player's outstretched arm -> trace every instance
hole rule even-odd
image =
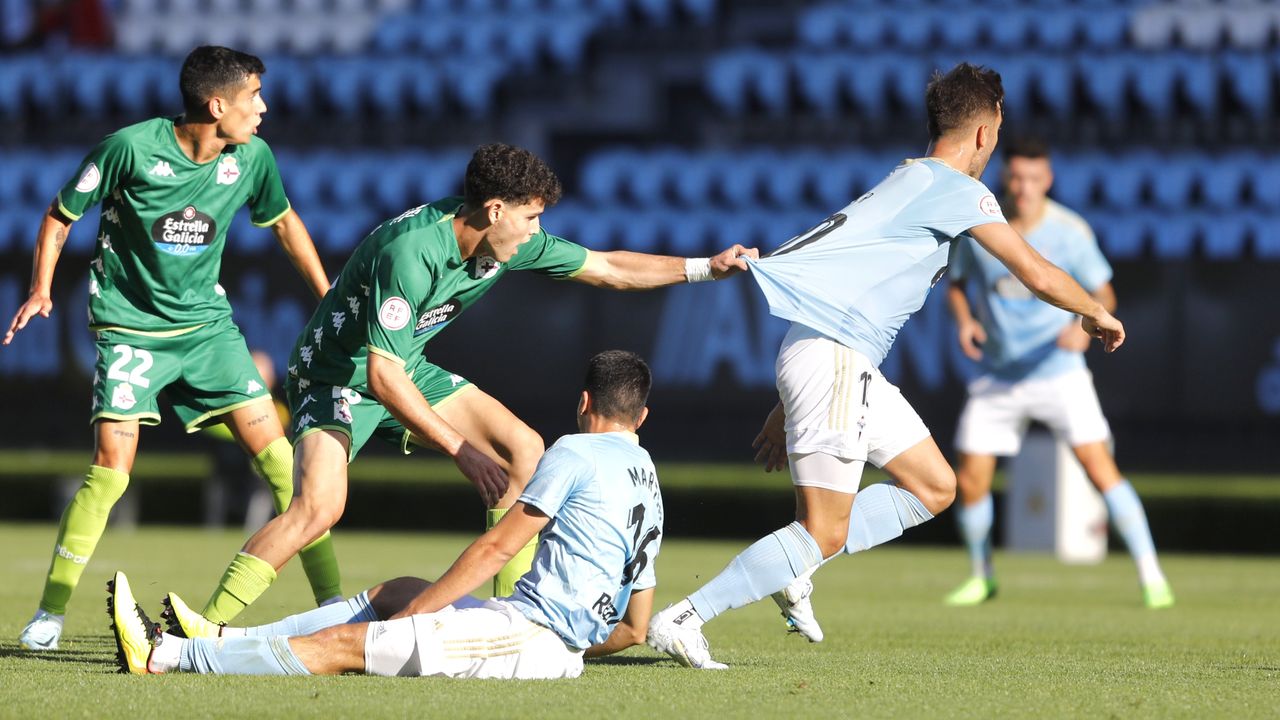
[[[636,645],[645,644],[648,631],[649,620],[652,614],[654,588],[634,591],[629,600],[627,611],[623,617],[603,643],[592,646],[585,651],[584,657],[588,658],[599,657],[616,653]]]
[[[32,280],[28,299],[18,309],[3,339],[3,345],[8,345],[18,331],[22,330],[35,315],[48,318],[52,310],[51,286],[56,265],[73,223],[60,212],[55,205],[51,205],[43,219],[38,234],[34,251]]]
[[[507,491],[508,477],[495,461],[477,449],[432,409],[399,363],[377,352],[370,351],[367,365],[368,385],[375,398],[414,435],[429,442],[452,459],[466,478],[475,485],[487,507],[492,507]]]
[[[294,210],[290,209],[271,228],[282,248],[317,299],[323,298],[329,288],[330,284],[309,232],[299,216]]]
[[[999,260],[1030,290],[1039,298],[1060,308],[1081,316],[1083,329],[1093,337],[1102,340],[1105,352],[1112,352],[1124,342],[1125,334],[1123,325],[1069,275],[1048,261],[1031,247],[1017,232],[1004,223],[989,223],[972,228],[969,231],[980,244]]]
[[[517,501],[495,526],[471,544],[444,574],[394,615],[392,619],[418,614],[435,612],[471,592],[491,578],[538,533],[545,528],[550,518],[539,509]]]
[[[966,356],[975,361],[979,361],[982,357],[981,345],[986,342],[987,337],[983,327],[972,314],[971,308],[963,288],[959,282],[951,282],[948,286],[947,295],[948,303],[957,326],[958,341],[962,350]]]
[[[747,269],[746,257],[759,258],[758,249],[735,245],[711,258],[683,258],[622,251],[590,252],[583,270],[572,279],[595,286],[619,290],[645,290],[687,282],[721,279]]]

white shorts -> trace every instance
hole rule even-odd
[[[969,398],[960,417],[956,438],[956,448],[961,452],[978,455],[1012,456],[1018,453],[1024,433],[1032,420],[1043,423],[1062,440],[1072,447],[1110,439],[1110,429],[1101,409],[1090,372],[1085,368],[1054,377],[1013,382],[1001,381],[989,376],[977,378],[969,385]]]
[[[784,340],[776,363],[777,385],[785,412],[788,454],[822,453],[847,460],[867,461],[881,467],[931,434],[896,386],[889,382],[864,355],[800,325],[793,324]]]
[[[578,677],[583,669],[583,651],[570,647],[553,631],[530,621],[515,607],[502,601],[490,600],[481,607],[457,610],[450,608],[437,612],[369,624],[365,642],[366,673],[374,675],[496,679],[554,679]]]

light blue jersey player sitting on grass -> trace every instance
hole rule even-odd
[[[286,675],[362,673],[390,676],[434,676],[460,678],[544,679],[577,677],[583,670],[583,658],[615,653],[645,640],[655,583],[654,562],[661,546],[664,511],[653,462],[634,434],[646,418],[651,373],[642,359],[630,352],[608,351],[591,358],[578,407],[579,434],[565,436],[547,450],[519,500],[497,524],[465,550],[438,582],[398,577],[345,601],[252,629],[217,626],[196,614],[171,593],[168,598],[171,629],[189,637],[160,632],[136,603],[124,574],[116,572],[108,601],[123,671],[140,674],[178,671],[221,674]],[[517,581],[513,595],[481,602],[468,596],[539,532],[541,536],[530,571]]]
[[[1123,326],[1070,276],[1043,258],[1007,225],[997,200],[978,180],[994,150],[1002,120],[1003,89],[997,72],[965,63],[932,79],[925,94],[932,142],[926,158],[905,161],[873,189],[807,233],[789,241],[767,257],[749,264],[774,314],[792,322],[776,362],[780,403],[770,414],[755,444],[767,471],[790,465],[797,501],[796,521],[750,546],[704,587],[653,617],[648,643],[697,669],[726,667],[712,659],[700,626],[721,613],[772,595],[793,627],[814,642],[823,638],[810,607],[811,573],[835,555],[861,551],[895,538],[949,506],[955,496],[955,475],[914,410],[877,369],[903,324],[923,303],[930,288],[945,273],[952,241],[970,236],[999,259],[1034,295],[1083,318],[1084,329],[1114,351],[1124,340]],[[858,491],[867,460],[885,469],[893,481]]]
[[[968,357],[980,363],[983,374],[969,385],[969,398],[961,415],[956,437],[959,529],[971,559],[972,576],[944,598],[949,606],[972,606],[986,601],[997,593],[990,539],[994,518],[991,486],[998,456],[1016,455],[1028,423],[1034,420],[1045,424],[1072,449],[1089,478],[1102,495],[1114,528],[1123,538],[1137,566],[1144,604],[1154,610],[1174,605],[1173,592],[1161,570],[1142,502],[1118,469],[1109,446],[1110,431],[1083,356],[1091,341],[1072,315],[1038,300],[991,254],[967,241],[956,246],[949,272],[948,300],[957,323],[959,345]],[[1110,282],[1113,273],[1087,223],[1077,214],[1047,197],[1054,178],[1047,146],[1035,139],[1017,140],[1004,150],[1005,211],[1011,225],[1041,254],[1073,275],[1108,310],[1113,312],[1117,301]]]

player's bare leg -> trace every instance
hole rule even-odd
[[[113,420],[99,419],[94,425],[95,447],[92,464],[84,482],[63,512],[51,562],[38,609],[20,635],[19,642],[25,648],[33,650],[57,649],[67,604],[105,529],[109,513],[126,489],[138,446],[139,424],[137,420]]]
[[[1076,445],[1073,450],[1090,480],[1102,494],[1113,526],[1123,538],[1136,564],[1146,606],[1155,609],[1171,607],[1175,602],[1172,590],[1160,567],[1143,505],[1130,483],[1124,479],[1117,467],[1107,441]]]
[[[268,483],[277,515],[284,513],[291,503],[294,492],[293,448],[285,437],[274,402],[267,396],[262,401],[233,410],[225,416],[225,423],[237,441],[249,456],[255,470]],[[340,574],[330,534],[326,532],[300,550],[299,555],[318,605],[341,600]]]
[[[285,512],[270,521],[250,539],[228,568],[219,586],[201,614],[214,622],[227,622],[259,597],[275,579],[276,572],[304,547],[321,537],[338,521],[344,511],[347,494],[347,466],[349,439],[343,432],[320,430],[304,435],[296,444],[294,471],[297,494]]]
[[[365,641],[368,630],[368,623],[354,623],[335,626],[307,636],[289,638],[288,643],[295,656],[313,675],[335,675],[347,672],[361,672],[365,670]]]
[[[958,526],[971,559],[971,576],[944,598],[945,604],[953,606],[973,606],[992,598],[997,592],[991,553],[991,533],[993,525],[993,504],[990,491],[997,461],[995,456],[960,452],[958,456],[956,475],[960,506],[956,508]]]
[[[437,413],[478,449],[496,461],[509,476],[508,491],[488,513],[486,527],[491,528],[519,498],[536,468],[545,448],[540,436],[492,396],[473,386],[434,407]],[[510,595],[516,582],[530,567],[537,544],[536,535],[494,578],[493,595],[500,598]],[[419,445],[430,446],[416,437],[412,440]]]

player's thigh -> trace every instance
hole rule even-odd
[[[974,380],[969,386],[967,399],[958,422],[955,444],[958,451],[975,455],[1002,456],[1016,455],[1029,422],[1032,405],[1025,393],[1019,393],[1015,384],[999,381],[989,376],[984,376]]]
[[[541,437],[500,402],[477,387],[463,380],[455,389],[446,387],[443,382],[423,383],[415,371],[415,383],[421,383],[420,388],[438,415],[468,440],[471,444],[497,461],[504,470],[510,472],[514,469],[530,473],[544,449]],[[413,438],[412,443],[426,447],[434,447],[419,438]],[[433,373],[446,373],[432,365]],[[431,399],[443,395],[437,400]]]
[[[91,420],[133,421],[141,425],[158,425],[161,419],[158,403],[159,392],[180,378],[187,345],[182,336],[171,338],[163,338],[112,331],[99,331],[95,343],[96,353]]]
[[[168,394],[174,409],[188,432],[194,432],[207,425],[223,422],[227,415],[238,409],[270,400],[270,393],[250,354],[240,331],[229,318],[211,323],[192,332],[174,339],[176,344],[184,350],[182,374],[169,390]],[[278,419],[271,424],[278,428]]]
[[[275,403],[269,395],[257,401],[237,408],[222,416],[227,427],[240,445],[249,455],[256,456],[277,439],[284,436],[284,432]]]
[[[1105,442],[1110,439],[1110,428],[1101,408],[1091,374],[1087,369],[1080,369],[1035,382],[1034,417],[1045,424],[1060,438],[1072,447]]]
[[[363,670],[365,666],[365,646],[368,623],[353,623],[330,627],[310,635],[277,639],[288,643],[290,649],[310,673],[318,675],[331,675]]]
[[[365,650],[367,671],[371,674],[393,676],[425,676],[486,679],[550,679],[576,677],[582,671],[582,652],[566,646],[553,631],[529,621],[514,608],[504,603],[486,602],[483,607],[461,610],[452,609],[371,624],[366,635]]]
[[[298,437],[294,443],[295,497],[286,512],[301,513],[305,516],[325,516],[329,525],[336,521],[345,507],[348,488],[347,466],[349,455],[349,436],[333,429],[317,428]]]

